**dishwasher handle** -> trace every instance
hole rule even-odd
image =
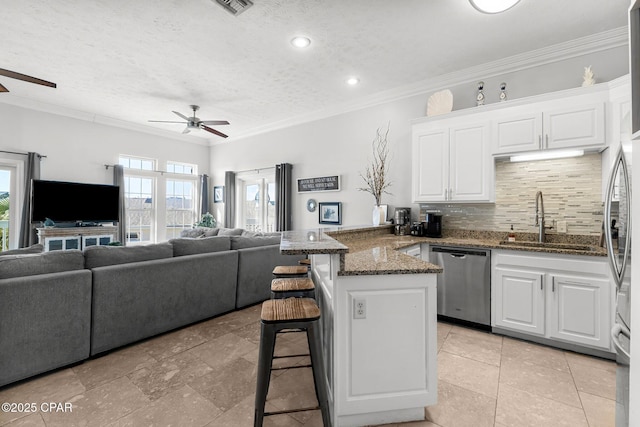
[[[467,255],[480,256],[488,256],[488,251],[481,250],[477,250],[462,248],[451,248],[445,247],[431,246],[430,249],[431,252],[436,252],[449,254],[454,257],[458,258],[462,258]]]

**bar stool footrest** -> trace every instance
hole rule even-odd
[[[305,368],[309,368],[313,366],[310,364],[305,364],[307,365],[301,365],[291,366],[272,368],[271,371],[282,370],[290,369]]]
[[[318,406],[314,407],[310,407],[297,409],[285,410],[269,412],[265,412],[263,416],[268,416],[285,414],[298,412],[302,412],[315,410],[319,410],[321,408]]]
[[[301,357],[310,356],[310,354],[294,354],[292,355],[287,355],[277,356],[273,356],[272,360],[273,359],[290,358],[297,357]]]

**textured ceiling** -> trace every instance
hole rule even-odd
[[[207,120],[229,120],[231,125],[217,128],[234,138],[284,120],[339,105],[480,64],[626,25],[627,0],[524,0],[504,14],[488,15],[479,13],[465,0],[254,0],[254,6],[238,16],[233,16],[211,0],[15,0],[2,4],[3,23],[0,27],[0,67],[58,83],[57,90],[0,77],[0,82],[12,92],[0,95],[0,102],[33,101],[85,113],[168,130],[179,134],[185,127],[171,124],[149,124],[147,120],[179,120],[170,110],[189,115],[188,104],[200,104],[199,118]],[[311,47],[305,50],[293,49],[288,40],[301,33],[312,39]],[[343,82],[350,75],[358,75],[362,84],[351,88]],[[199,130],[200,136],[214,142],[220,138]]]

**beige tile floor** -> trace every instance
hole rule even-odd
[[[0,426],[215,426],[230,427],[251,426],[259,339],[259,305],[213,319],[130,346],[78,365],[0,389],[0,402],[35,403],[39,411],[32,413],[0,413]],[[425,409],[425,421],[402,424],[401,427],[508,427],[544,426],[595,427],[614,425],[615,363],[442,323],[438,323],[438,365],[439,393],[437,405]],[[273,410],[316,405],[310,369],[290,369],[273,372],[267,410]],[[321,417],[317,411],[267,417],[265,426],[322,426]],[[287,334],[278,339],[276,354],[306,352],[305,334]],[[72,403],[72,412],[41,411],[40,402]],[[305,358],[299,358],[292,363],[303,364]]]

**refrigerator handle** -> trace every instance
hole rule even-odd
[[[611,336],[613,344],[617,354],[627,358],[627,364],[630,360],[630,353],[625,350],[620,343],[618,338],[621,334],[630,339],[630,332],[627,328],[617,322],[613,327],[611,331]]]
[[[615,265],[615,255],[613,247],[613,242],[611,228],[608,224],[611,224],[611,215],[612,201],[618,168],[622,165],[623,169],[622,172],[625,179],[625,184],[628,184],[628,178],[622,145],[620,146],[613,165],[609,179],[604,208],[604,228],[607,256],[610,269],[612,273],[617,290],[621,290],[622,278],[626,264],[626,251],[623,259],[623,263],[620,273]],[[628,245],[624,245],[626,250]]]

